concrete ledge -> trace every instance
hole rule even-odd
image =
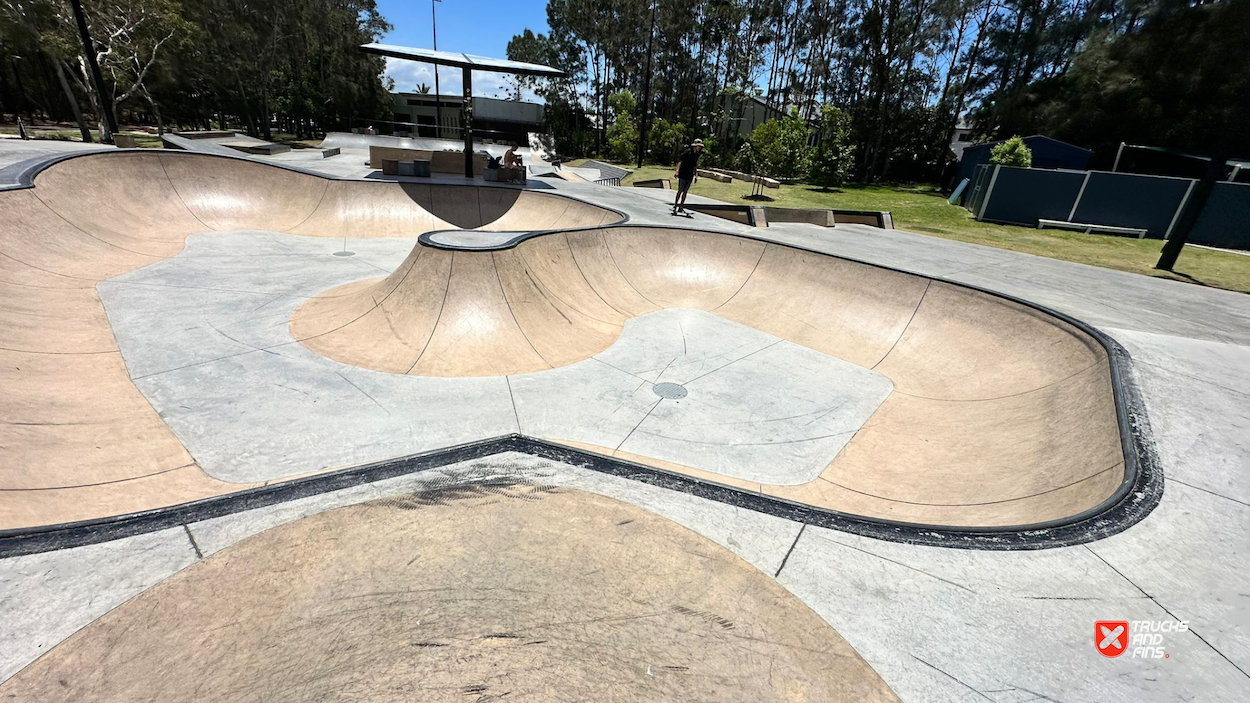
[[[750,182],[761,181],[767,188],[780,188],[780,183],[778,180],[762,176],[758,176],[738,171],[716,168],[709,168],[699,170],[699,175],[704,175],[703,171],[707,171],[734,179]]]
[[[671,179],[665,178],[660,179],[653,179],[633,182],[633,187],[652,188],[671,190]]]
[[[403,148],[403,147],[369,146],[369,167],[376,169],[382,169],[385,160],[431,160],[433,152],[426,150]]]
[[[751,177],[744,173],[743,172],[719,168],[707,168],[706,170],[716,173],[719,173],[728,176],[732,179],[736,179],[746,181],[750,180]]]
[[[826,227],[832,227],[839,223],[850,224],[863,224],[883,229],[893,229],[892,218],[888,211],[868,211],[821,209],[817,208],[787,208],[756,205],[708,204],[697,204],[688,202],[685,207],[690,210],[755,227],[768,227],[770,222],[791,222],[806,223]]]
[[[235,136],[235,132],[231,131],[191,131],[189,132],[177,132],[176,135],[186,139],[206,139],[227,138]]]
[[[700,177],[704,177],[722,183],[728,183],[732,181],[732,177],[728,175],[703,169],[698,169],[696,174]]]
[[[717,217],[731,221],[755,227],[767,227],[769,219],[766,208],[757,205],[707,204],[698,204],[687,202],[684,207],[689,210]]]
[[[423,157],[409,157],[413,159],[422,159],[429,160],[431,164],[431,172],[463,174],[464,170],[464,151],[440,151],[438,152],[424,152],[430,155]],[[487,162],[486,157],[476,152],[473,156],[474,173],[481,174],[486,170]]]
[[[291,150],[289,146],[265,142],[242,141],[238,142],[225,142],[221,145],[246,153],[253,154],[271,155],[288,152]]]
[[[831,228],[835,223],[834,214],[832,210],[823,209],[764,207],[769,220],[773,222],[794,222],[807,223]]]
[[[829,227],[839,224],[863,224],[883,229],[893,229],[892,217],[888,211],[868,211],[850,210],[766,207],[765,209],[769,220],[773,222],[801,222]]]

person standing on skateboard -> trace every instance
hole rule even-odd
[[[701,139],[695,139],[687,150],[681,154],[676,165],[674,175],[678,180],[678,186],[673,209],[673,213],[685,213],[684,205],[686,200],[689,188],[697,178],[697,165],[700,154],[703,148],[703,143]]]

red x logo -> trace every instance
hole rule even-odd
[[[1125,652],[1129,642],[1129,623],[1125,621],[1095,621],[1095,645],[1101,655],[1113,658],[1119,656]]]

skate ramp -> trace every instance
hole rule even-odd
[[[781,371],[765,353],[738,386],[722,384],[716,396],[693,388],[689,399],[656,400],[667,359],[616,359],[651,401],[702,409],[638,442],[606,442],[569,396],[530,394],[528,416],[544,420],[521,430],[559,443],[662,468],[755,494],[879,520],[970,528],[1038,525],[1094,511],[1124,486],[1126,467],[1108,356],[1101,343],[1079,328],[1031,307],[952,284],[747,238],[685,230],[614,226],[621,214],[567,198],[517,189],[340,181],[241,159],[182,153],[112,152],[63,160],[40,171],[30,188],[0,192],[0,378],[7,392],[0,399],[0,529],[61,523],[153,509],[252,487],[208,476],[133,382],[95,288],[95,283],[181,254],[187,236],[200,232],[261,230],[313,237],[411,237],[434,230],[549,231],[503,251],[452,251],[417,245],[393,273],[325,291],[298,307],[288,323],[292,338],[323,357],[366,369],[434,378],[505,377],[519,397],[548,375],[607,360],[627,326],[679,312],[676,329],[639,348],[698,347],[681,326],[690,314],[725,323],[726,346],[753,334],[803,357]],[[750,453],[763,443],[785,459],[811,446],[801,428],[821,418],[798,417],[786,395],[793,389],[811,395],[827,367],[885,388],[883,397],[857,403],[870,414],[856,421],[813,477],[772,481],[760,472],[724,473],[700,457]],[[213,287],[211,278],[165,285]],[[573,382],[569,392],[594,393],[593,387]],[[843,404],[835,393],[826,404],[833,413]],[[718,374],[715,355],[700,362]],[[177,312],[194,324],[197,310]]]
[[[1124,463],[1106,352],[1098,342],[1073,326],[1026,306],[959,286],[756,240],[687,230],[617,227],[538,236],[502,252],[448,251],[419,245],[392,275],[331,290],[301,306],[292,318],[292,335],[317,353],[346,363],[391,373],[454,377],[507,375],[515,379],[593,358],[621,365],[605,356],[630,320],[669,309],[701,310],[886,377],[894,390],[816,479],[790,486],[734,478],[673,460],[672,440],[664,454],[639,454],[586,441],[594,432],[545,438],[810,505],[900,522],[951,525],[1024,525],[1059,519],[1093,508],[1110,496],[1124,479]],[[754,411],[749,397],[718,396],[718,407],[745,404],[741,434],[791,419],[785,402],[762,389]],[[767,386],[777,388],[796,379],[762,369]],[[707,442],[711,425],[685,442]]]
[[[563,197],[515,189],[334,180],[242,159],[181,152],[100,152],[56,162],[36,174],[32,187],[0,191],[0,347],[0,519],[0,529],[74,521],[145,510],[244,489],[252,485],[218,481],[205,474],[130,380],[95,287],[95,283],[179,254],[188,235],[208,231],[265,230],[320,237],[412,237],[443,228],[540,229],[606,224],[620,220],[620,214]]]

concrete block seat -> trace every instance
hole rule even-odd
[[[1125,465],[1107,351],[1085,331],[1036,309],[957,285],[753,239],[699,231],[616,225],[621,215],[571,198],[507,188],[332,180],[245,160],[178,152],[103,152],[57,162],[36,175],[33,190],[0,191],[0,293],[0,370],[7,393],[0,396],[0,443],[8,454],[0,479],[0,529],[58,523],[154,508],[239,490],[255,484],[517,431],[762,495],[869,518],[921,525],[1013,527],[1058,520],[1098,507],[1122,485]],[[311,238],[393,238],[450,229],[542,233],[500,251],[466,251],[397,242],[409,254],[388,275],[357,260],[333,258]],[[356,413],[376,413],[379,436],[412,442],[380,456],[359,453],[326,458],[352,440],[317,445]],[[435,432],[438,416],[392,430],[382,424],[439,404],[477,419]],[[301,263],[284,277],[248,256],[249,243]],[[205,340],[220,346],[231,373],[203,374]],[[350,406],[327,395],[314,412],[301,402],[324,383],[351,393]],[[188,375],[144,373],[136,364],[158,344],[165,364]],[[385,414],[358,394],[362,387],[371,398],[401,391],[405,410]],[[158,283],[204,277],[192,285],[140,285],[143,274]],[[232,298],[260,288],[268,296],[244,305]],[[268,380],[301,390],[258,393]]]

